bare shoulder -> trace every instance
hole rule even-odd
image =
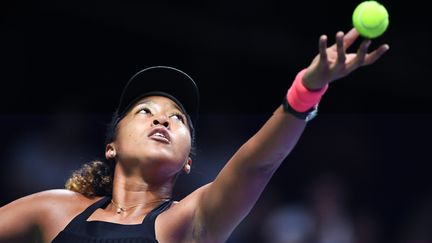
[[[82,203],[87,204],[87,203],[91,203],[96,201],[101,198],[99,197],[95,197],[91,198],[87,197],[80,193],[65,189],[51,189],[53,190],[48,190],[33,194],[34,198],[44,199],[42,200],[47,201],[56,202],[68,205],[69,204],[73,204],[76,206]]]
[[[168,209],[163,213],[162,213],[160,218],[168,218],[169,222],[172,217],[179,217],[177,216],[183,217],[181,216],[188,218],[195,213],[198,208],[197,207],[199,203],[199,200],[203,192],[211,183],[208,184],[203,186],[202,186],[191,193],[179,201],[174,201],[169,209]]]
[[[199,210],[199,204],[202,194],[210,184],[208,184],[199,188],[184,198],[179,201],[174,201],[169,209],[160,214],[156,219],[155,225],[155,229],[157,237],[161,242],[192,242],[195,237],[201,233],[199,221],[197,217],[197,210]]]
[[[42,217],[40,222],[42,226],[44,233],[44,237],[46,241],[51,242],[59,232],[65,228],[73,218],[79,214],[96,201],[100,199],[100,197],[89,198],[79,193],[68,190],[60,189],[50,190],[42,192],[39,196],[44,199],[43,205],[41,206],[44,210],[47,216]]]
[[[53,189],[35,193],[18,199],[4,206],[5,207],[20,207],[26,205],[31,208],[37,208],[38,211],[46,209],[51,209],[55,208],[60,207],[64,210],[68,208],[72,209],[75,208],[81,208],[89,205],[99,199],[101,197],[89,198],[79,193],[64,189]]]
[[[89,206],[101,197],[89,198],[79,193],[64,189],[53,189],[35,193],[15,200],[7,204],[0,208],[0,214],[2,217],[2,222],[0,222],[0,239],[11,238],[28,233],[32,228],[37,227],[41,230],[45,241],[50,242],[62,230],[63,230],[70,221]]]

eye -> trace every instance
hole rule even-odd
[[[182,122],[183,124],[185,121],[185,119],[183,114],[179,113],[175,113],[171,115],[171,117]]]
[[[152,114],[149,108],[145,107],[141,107],[139,108],[137,113],[148,114]]]

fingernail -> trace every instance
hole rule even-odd
[[[371,42],[369,39],[366,43],[366,48],[368,48],[370,46]]]

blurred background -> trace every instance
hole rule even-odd
[[[90,160],[103,158],[105,126],[117,104],[122,87],[134,72],[151,65],[170,65],[182,69],[194,78],[201,92],[201,113],[197,127],[197,152],[191,174],[180,177],[175,196],[178,200],[203,184],[211,181],[237,148],[256,132],[280,103],[297,72],[308,65],[318,51],[318,37],[327,33],[331,45],[338,30],[347,31],[352,27],[351,14],[359,1],[166,1],[70,1],[35,0],[31,1],[5,1],[0,4],[0,125],[1,133],[0,206],[22,196],[43,190],[62,187],[72,171]],[[432,192],[430,156],[432,129],[432,105],[430,69],[430,43],[431,31],[427,8],[418,2],[381,1],[390,13],[390,24],[386,33],[372,42],[371,50],[386,42],[390,45],[390,51],[372,66],[365,67],[332,84],[320,103],[319,116],[309,124],[298,144],[276,173],[252,211],[234,232],[229,242],[276,243],[432,242]],[[350,51],[355,52],[359,44],[355,42]]]

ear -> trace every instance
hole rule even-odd
[[[183,171],[187,174],[189,174],[191,170],[192,160],[189,156],[188,158],[185,164],[184,163]]]
[[[116,151],[113,143],[110,143],[106,145],[105,154],[106,159],[111,159],[115,158],[116,154]]]

